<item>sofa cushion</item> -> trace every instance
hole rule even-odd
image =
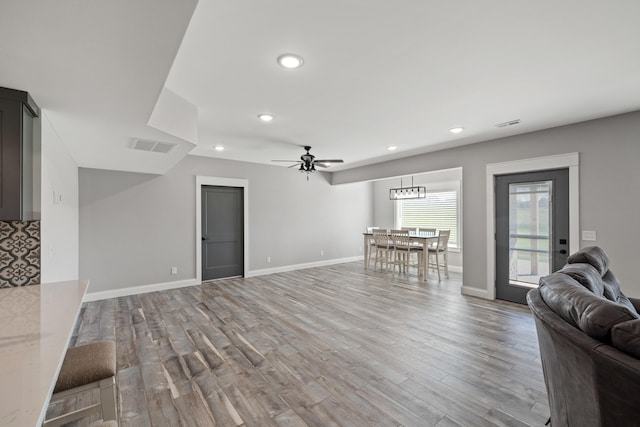
[[[568,257],[567,262],[568,264],[581,263],[586,263],[591,265],[599,271],[601,277],[605,275],[609,268],[609,259],[605,252],[600,247],[594,246],[586,247]]]
[[[568,270],[572,272],[568,274],[599,295],[603,295],[606,299],[620,304],[624,306],[632,312],[638,314],[638,312],[628,298],[622,293],[620,284],[614,274],[609,268],[609,259],[605,252],[600,248],[596,246],[584,248],[567,258],[567,265],[560,271]],[[601,283],[603,287],[603,293],[596,292],[596,289],[588,286],[587,281],[592,282],[593,277],[590,273],[589,277],[576,277],[575,266],[581,266],[586,263],[594,267],[599,273],[601,277]],[[585,273],[580,271],[578,275]]]
[[[625,306],[596,295],[573,278],[565,274],[557,272],[540,279],[540,292],[544,301],[552,310],[566,321],[596,339],[606,342],[610,342],[611,330],[616,324],[630,320],[640,319],[638,313],[631,311]]]
[[[616,325],[612,328],[611,335],[612,345],[618,349],[628,354],[640,359],[640,320],[632,320],[623,322]]]
[[[605,291],[603,281],[599,272],[596,268],[589,264],[585,263],[576,263],[567,265],[558,272],[569,276],[596,295],[602,297]]]
[[[617,279],[613,272],[610,269],[602,278],[604,289],[604,297],[612,301],[616,302],[625,306],[631,311],[637,312],[634,305],[631,302],[621,291],[620,284]]]

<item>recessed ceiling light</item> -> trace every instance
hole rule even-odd
[[[283,67],[291,69],[298,68],[303,65],[303,58],[297,55],[293,54],[284,54],[277,57],[277,62]]]
[[[225,147],[220,145],[216,145],[212,147],[214,148],[214,150],[221,152],[219,151],[224,151]]]
[[[449,132],[456,134],[460,133],[465,129],[461,127],[454,127],[456,128],[449,129]]]
[[[389,151],[393,151],[397,149],[399,147],[395,146],[389,146],[387,147]]]
[[[269,122],[273,120],[274,118],[274,116],[269,114],[262,114],[258,115],[258,117],[259,119],[265,122]]]

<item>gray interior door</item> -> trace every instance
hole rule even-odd
[[[553,170],[495,176],[496,226],[496,298],[526,304],[526,294],[529,290],[538,286],[539,278],[558,270],[566,263],[569,245],[569,177],[568,169]]]
[[[202,194],[202,281],[205,281],[227,277],[242,276],[244,271],[244,223],[243,188],[211,186],[203,186],[201,190]]]

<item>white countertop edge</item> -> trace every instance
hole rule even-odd
[[[65,355],[75,328],[75,323],[74,327],[70,330],[66,340],[66,344],[59,358],[59,362],[55,373],[54,380],[51,384],[47,396],[48,396],[43,405],[36,427],[42,426],[44,421],[49,404],[64,360]],[[81,300],[84,301],[89,285],[89,280],[74,280],[76,282],[85,283],[85,288]],[[74,281],[63,281],[65,282],[44,283],[39,286],[54,286],[59,283],[65,283],[74,282]],[[83,302],[78,307],[75,314],[76,324],[82,307]]]

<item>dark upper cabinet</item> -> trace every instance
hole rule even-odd
[[[39,171],[40,165],[34,163],[34,120],[38,118],[40,110],[27,92],[4,88],[0,88],[0,220],[26,220],[39,219],[39,213],[34,212],[34,183],[34,171],[39,177]],[[39,184],[35,186],[39,188]]]

